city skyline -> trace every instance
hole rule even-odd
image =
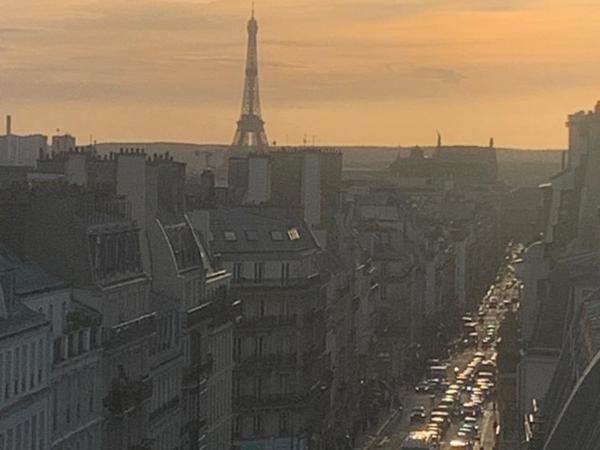
[[[263,117],[267,124],[270,140],[283,144],[299,144],[305,134],[321,145],[434,145],[436,128],[441,130],[445,144],[462,143],[485,145],[493,135],[499,147],[565,148],[564,111],[574,111],[597,95],[600,84],[593,76],[598,70],[599,31],[593,26],[600,14],[593,2],[494,0],[483,6],[474,1],[316,1],[261,0],[257,5]],[[239,111],[244,69],[246,26],[251,7],[249,1],[156,1],[149,5],[145,2],[64,0],[56,1],[39,0],[7,5],[0,21],[0,113],[15,116],[14,133],[52,132],[56,129],[76,135],[84,142],[91,135],[99,141],[169,141],[230,144]]]

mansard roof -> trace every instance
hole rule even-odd
[[[250,255],[269,259],[275,256],[282,259],[293,258],[299,255],[318,251],[319,247],[314,237],[304,221],[297,218],[264,214],[253,208],[219,208],[211,213],[210,224],[212,236],[212,249],[214,253],[226,254]]]

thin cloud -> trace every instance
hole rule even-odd
[[[419,77],[428,78],[441,81],[446,83],[457,84],[464,80],[465,76],[457,71],[452,69],[443,68],[435,67],[417,67],[411,74],[412,76]]]

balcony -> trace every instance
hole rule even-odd
[[[152,441],[149,439],[143,439],[140,443],[128,446],[127,450],[152,450]]]
[[[131,412],[152,396],[153,388],[150,378],[143,378],[136,380],[130,380],[126,378],[113,379],[108,395],[104,398],[103,403],[104,407],[112,414],[116,416],[121,416]]]
[[[68,334],[56,338],[53,343],[53,363],[58,364],[100,348],[101,347],[100,336],[100,328],[95,327],[91,328],[85,328],[72,331]]]
[[[243,356],[238,358],[237,361],[238,368],[251,369],[270,369],[274,367],[292,367],[297,365],[298,361],[298,357],[296,353],[274,353],[271,354]]]
[[[304,405],[308,397],[308,393],[288,393],[286,394],[251,395],[241,396],[234,399],[234,403],[236,411],[246,411],[255,409],[270,408],[298,408]]]
[[[234,287],[238,289],[251,290],[301,290],[317,288],[321,285],[323,281],[319,273],[315,273],[305,277],[293,278],[286,280],[282,280],[279,278],[257,280],[245,278],[238,279],[233,281]]]
[[[176,396],[155,410],[150,413],[149,418],[150,421],[153,421],[168,413],[179,405],[179,398],[180,397]]]
[[[183,387],[194,387],[200,384],[208,379],[211,375],[213,371],[213,360],[211,356],[204,362],[195,364],[189,367],[183,368],[182,383]]]
[[[284,316],[274,315],[267,315],[269,316],[257,317],[243,317],[238,326],[238,330],[251,331],[269,331],[279,327],[292,327],[297,325],[297,316],[295,315]]]
[[[104,329],[103,341],[105,350],[109,350],[129,344],[139,339],[146,338],[156,332],[156,314],[152,313],[108,329]]]
[[[207,302],[199,306],[189,310],[187,313],[186,325],[189,329],[207,323],[211,327],[218,327],[229,322],[236,323],[238,320],[240,304],[236,301],[235,303],[230,299],[224,300],[216,300]]]

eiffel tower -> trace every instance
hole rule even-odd
[[[248,43],[245,76],[244,90],[241,116],[237,124],[237,129],[233,143],[233,147],[246,147],[259,148],[268,146],[268,142],[264,127],[264,122],[261,116],[258,77],[257,38],[258,28],[258,24],[254,16],[254,6],[252,9],[252,16],[248,23]]]

